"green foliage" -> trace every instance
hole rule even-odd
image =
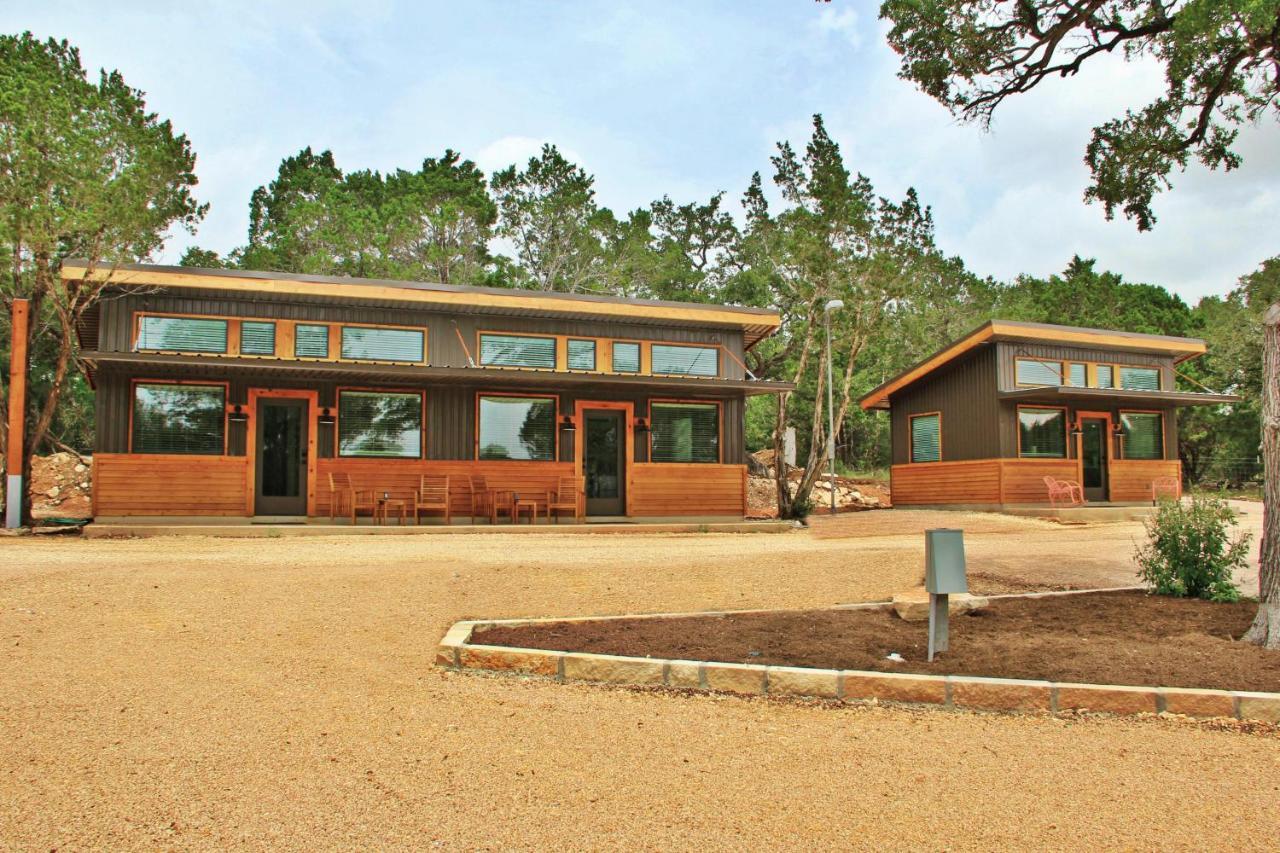
[[[1146,522],[1147,542],[1138,549],[1135,555],[1140,577],[1158,594],[1179,597],[1193,597],[1217,601],[1237,601],[1240,592],[1232,580],[1233,572],[1247,566],[1249,534],[1242,534],[1232,540],[1229,533],[1236,516],[1226,503],[1218,498],[1196,496],[1185,502],[1163,499],[1155,516]]]
[[[1186,167],[1193,156],[1209,168],[1235,169],[1242,160],[1233,148],[1240,126],[1277,113],[1280,79],[1273,66],[1280,47],[1280,0],[1091,0],[1023,0],[1014,4],[980,0],[884,0],[879,14],[893,23],[888,42],[901,56],[900,76],[911,81],[962,119],[989,124],[994,112],[1006,98],[1031,91],[1046,79],[1072,76],[1096,56],[1115,53],[1131,60],[1153,58],[1165,68],[1166,88],[1159,97],[1095,128],[1085,156],[1093,176],[1085,200],[1101,202],[1109,220],[1118,207],[1144,231],[1156,223],[1151,207],[1155,194],[1171,186],[1170,173]]]

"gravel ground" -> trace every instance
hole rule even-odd
[[[752,607],[812,607],[889,596],[920,577],[919,535],[904,512],[855,516],[893,520],[891,536],[864,529],[774,536],[354,537],[304,539],[0,540],[0,848],[416,847],[533,849],[798,847],[837,844],[850,847],[1271,848],[1280,825],[1273,803],[1280,788],[1280,738],[1160,720],[1075,720],[798,704],[600,688],[446,673],[429,665],[436,641],[455,619]],[[1081,576],[1124,575],[1129,548],[1108,545],[1120,532],[1013,520],[1004,529],[970,533],[970,563],[1017,576],[1044,572],[1044,552],[1090,554]]]

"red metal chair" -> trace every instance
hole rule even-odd
[[[1062,480],[1046,475],[1043,479],[1048,491],[1048,495],[1051,506],[1056,507],[1059,500],[1065,500],[1070,506],[1079,505],[1085,502],[1081,485],[1074,481]]]

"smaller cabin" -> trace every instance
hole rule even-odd
[[[1177,390],[1176,365],[1206,352],[1203,340],[1034,323],[992,320],[880,386],[860,400],[864,410],[887,409],[891,419],[891,491],[894,505],[989,509],[1050,503],[1048,478],[1079,484],[1086,503],[1147,504],[1161,491],[1180,492],[1182,474],[1178,451],[1176,410],[1183,406],[1238,402],[1236,396]]]

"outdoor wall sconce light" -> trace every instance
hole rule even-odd
[[[561,430],[567,432],[572,432],[576,430],[576,424],[571,415],[562,415],[559,423]]]
[[[232,407],[227,416],[230,421],[239,422],[248,421],[248,413],[244,411],[243,406],[237,403]]]
[[[321,411],[317,418],[317,422],[321,424],[332,424],[336,421],[329,407],[324,407]]]
[[[637,432],[645,432],[649,431],[649,424],[646,418],[635,418],[634,427]]]

